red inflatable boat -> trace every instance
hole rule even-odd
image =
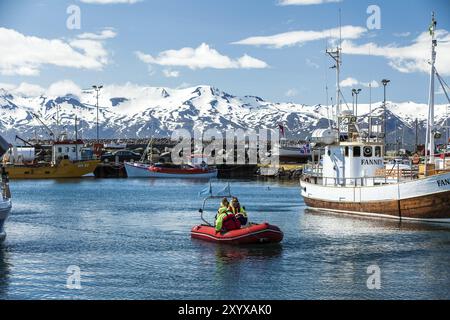
[[[191,231],[191,237],[193,238],[210,242],[230,244],[236,245],[249,244],[272,243],[278,243],[282,241],[283,237],[283,232],[277,227],[264,222],[263,224],[253,224],[247,227],[244,227],[240,229],[231,231],[224,233],[216,232],[214,227],[202,225],[194,227]]]

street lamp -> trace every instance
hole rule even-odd
[[[352,96],[353,94],[356,98],[356,109],[354,111],[355,116],[357,117],[358,115],[358,96],[362,90],[363,89],[352,89]]]
[[[100,86],[94,85],[93,84],[93,88],[96,92],[96,99],[97,117],[96,122],[97,140],[97,144],[99,141],[99,92],[103,87],[103,85],[98,85]]]
[[[387,109],[386,102],[386,88],[387,86],[391,81],[387,79],[383,79],[382,82],[384,89],[384,98],[383,102],[384,110],[384,141],[386,146],[387,136],[387,112],[386,107]]]

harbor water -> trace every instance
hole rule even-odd
[[[190,228],[201,223],[198,211],[203,199],[198,194],[205,186],[205,182],[172,180],[99,180],[90,179],[55,181],[12,181],[13,209],[6,226],[7,239],[0,247],[0,299],[284,299],[450,299],[450,226],[361,218],[308,211],[301,199],[298,185],[248,181],[231,181],[231,190],[246,208],[252,221],[258,222],[267,221],[280,227],[286,233],[282,245],[234,247],[201,242],[190,238]],[[380,289],[369,289],[367,282],[372,270],[380,270]],[[80,271],[80,286],[73,289],[68,281],[78,267]],[[206,216],[212,221],[218,203],[210,202]],[[221,187],[228,182],[217,182]]]

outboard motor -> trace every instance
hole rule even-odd
[[[7,152],[10,147],[10,145],[0,134],[0,158]]]

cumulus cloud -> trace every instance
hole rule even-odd
[[[109,28],[110,29],[105,29],[103,30],[99,33],[98,34],[94,33],[85,33],[78,35],[79,40],[80,39],[95,40],[103,40],[115,38],[117,34],[114,30]]]
[[[314,5],[328,3],[337,3],[343,1],[341,0],[279,0],[278,4],[282,6],[296,5],[300,5],[304,6],[305,5]]]
[[[3,89],[7,91],[14,90],[12,89],[16,88],[16,85],[8,83],[0,83],[0,89]]]
[[[346,54],[361,55],[366,55],[383,57],[387,59],[391,67],[403,73],[424,72],[429,72],[430,67],[429,63],[430,55],[431,39],[428,32],[424,32],[412,41],[411,45],[401,46],[394,44],[384,46],[380,46],[374,43],[370,43],[359,45],[347,40],[342,43],[343,50]],[[450,55],[447,53],[450,52],[450,33],[445,30],[437,30],[436,35],[438,41],[437,52],[437,58],[436,67],[441,74],[445,76],[450,76]]]
[[[26,96],[37,96],[41,95],[45,93],[46,89],[38,85],[24,82],[23,82],[19,85],[9,89],[10,92],[16,94]]]
[[[71,41],[65,41],[58,39],[48,39],[25,35],[12,29],[0,28],[0,68],[0,74],[5,75],[38,76],[43,65],[49,65],[81,69],[100,70],[108,63],[108,53],[101,42],[85,39],[78,39]]]
[[[187,67],[193,70],[209,68],[220,69],[237,69],[241,68],[245,69],[258,68],[267,68],[268,64],[265,62],[247,55],[234,59],[220,53],[216,50],[212,48],[206,43],[202,43],[199,47],[195,48],[186,47],[179,50],[169,50],[161,52],[157,57],[137,51],[136,56],[145,63],[150,64],[154,64],[164,66],[183,67]]]
[[[50,85],[47,91],[46,91],[49,96],[64,96],[70,94],[78,97],[81,96],[82,90],[81,88],[72,81],[70,80],[62,80],[64,81],[59,81],[54,83]]]
[[[362,82],[354,78],[350,77],[348,77],[340,82],[340,86],[343,87],[353,87],[359,86],[377,88],[379,87],[379,83],[377,81],[373,80],[369,82]]]
[[[359,81],[353,78],[349,77],[341,81],[340,84],[341,87],[353,87],[359,84]]]
[[[339,28],[333,28],[320,31],[294,31],[272,35],[273,36],[258,36],[250,37],[233,43],[231,44],[260,46],[267,46],[273,48],[282,48],[288,46],[300,45],[308,42],[326,39],[338,39],[340,35],[340,31]],[[357,39],[367,32],[366,28],[350,25],[342,27],[342,39],[351,40]]]

